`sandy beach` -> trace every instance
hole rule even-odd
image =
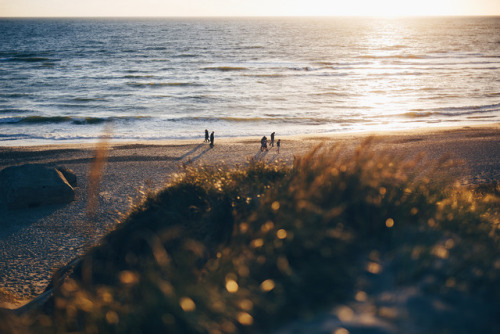
[[[15,307],[32,299],[44,290],[54,270],[68,262],[102,237],[128,209],[133,201],[145,189],[156,189],[164,185],[174,173],[179,173],[184,165],[206,164],[211,165],[222,164],[230,166],[245,165],[251,158],[271,162],[282,161],[291,164],[295,156],[299,156],[321,143],[327,146],[340,145],[348,152],[370,137],[374,137],[372,149],[387,151],[399,157],[413,157],[423,152],[427,159],[451,158],[457,163],[447,173],[462,184],[480,184],[500,181],[500,123],[489,125],[405,131],[386,133],[351,133],[310,136],[277,137],[281,142],[281,150],[278,154],[276,147],[264,152],[260,151],[260,138],[218,138],[216,133],[215,147],[211,148],[200,136],[200,140],[167,141],[128,143],[110,142],[107,161],[98,193],[99,203],[96,214],[91,216],[86,214],[88,183],[87,177],[95,154],[96,144],[17,147],[0,147],[0,168],[28,163],[42,163],[55,166],[62,165],[72,169],[78,177],[77,199],[70,204],[15,211],[0,207],[0,293],[0,302],[5,306]]]

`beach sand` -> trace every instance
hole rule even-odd
[[[17,307],[37,296],[45,289],[53,272],[95,243],[126,213],[134,199],[146,189],[157,189],[165,185],[174,174],[182,171],[183,165],[214,165],[221,164],[230,166],[245,165],[251,158],[271,162],[282,161],[291,164],[295,156],[299,156],[321,143],[327,146],[340,145],[348,153],[369,137],[373,137],[372,149],[386,151],[395,156],[411,158],[422,152],[429,159],[452,158],[456,165],[445,172],[462,184],[480,184],[500,181],[500,123],[490,126],[475,126],[448,128],[435,128],[385,133],[351,133],[323,135],[281,137],[281,150],[279,155],[275,147],[265,152],[260,151],[260,138],[218,138],[216,133],[214,149],[201,140],[187,140],[128,143],[109,143],[108,157],[98,192],[98,205],[93,216],[87,214],[88,175],[96,152],[96,144],[17,147],[0,147],[0,168],[28,163],[42,163],[50,165],[63,165],[73,170],[78,177],[77,199],[70,204],[10,211],[0,206],[0,305],[7,307]]]

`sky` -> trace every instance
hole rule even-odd
[[[500,0],[0,0],[0,17],[84,17],[135,16],[174,16],[178,17],[193,16],[415,16],[438,15],[500,15]]]

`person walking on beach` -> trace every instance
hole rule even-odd
[[[212,131],[210,135],[210,147],[213,148],[214,144],[214,131]]]
[[[205,142],[209,142],[209,132],[206,128],[205,131]]]
[[[268,150],[267,147],[267,138],[265,135],[263,138],[262,136],[261,143],[261,151]]]
[[[275,133],[276,132],[271,133],[271,137],[270,144],[271,147],[274,147],[274,143]]]
[[[279,153],[280,149],[280,139],[278,139],[277,144],[277,153]]]

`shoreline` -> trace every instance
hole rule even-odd
[[[184,165],[214,165],[223,164],[228,166],[245,165],[250,158],[271,162],[282,161],[288,164],[293,163],[294,156],[300,156],[321,143],[327,146],[340,145],[348,153],[368,138],[374,137],[371,149],[387,152],[397,157],[413,157],[422,152],[426,154],[426,158],[433,161],[448,155],[456,162],[456,167],[447,171],[454,179],[466,185],[500,182],[500,123],[488,125],[420,129],[385,132],[342,133],[275,137],[282,140],[281,150],[278,155],[275,147],[266,152],[260,152],[260,138],[249,137],[227,138],[215,138],[215,147],[211,149],[201,136],[199,140],[181,140],[126,142],[110,142],[107,162],[98,193],[99,206],[93,216],[86,215],[87,194],[89,169],[94,157],[96,144],[66,144],[18,147],[0,147],[0,168],[27,163],[42,163],[52,165],[64,165],[74,170],[78,178],[77,199],[66,205],[42,207],[19,211],[8,211],[4,208],[0,208],[0,265],[0,306],[17,307],[40,294],[48,283],[52,272],[68,262],[102,237],[128,209],[133,201],[147,189],[159,189],[167,183],[169,178],[181,171]],[[10,293],[14,299],[9,302],[2,292]]]
[[[469,124],[422,127],[418,127],[404,128],[396,130],[392,129],[384,130],[357,130],[337,132],[329,132],[311,133],[277,136],[276,139],[302,140],[304,139],[315,140],[319,140],[323,139],[327,141],[337,139],[339,140],[351,138],[381,137],[412,136],[463,130],[473,130],[500,129],[500,122],[496,122],[489,124],[479,124],[469,123]],[[0,152],[7,150],[30,150],[75,149],[94,149],[102,140],[97,139],[90,142],[86,141],[71,140],[70,142],[58,141],[51,143],[46,143],[19,145],[11,145],[10,142],[4,142],[3,147],[0,142]],[[202,130],[198,138],[146,139],[129,140],[127,139],[111,139],[107,141],[113,146],[130,145],[145,145],[168,146],[186,145],[198,143],[205,138]],[[219,136],[216,132],[216,140],[224,143],[253,142],[258,144],[261,137],[249,135],[245,136]],[[107,134],[103,131],[103,137]],[[263,133],[262,135],[270,136]]]
[[[65,164],[81,166],[92,162],[97,147],[103,143],[108,149],[108,164],[119,162],[124,163],[139,162],[165,162],[169,173],[183,165],[195,164],[226,164],[230,166],[245,164],[250,158],[272,162],[278,160],[291,164],[295,156],[300,156],[319,144],[340,145],[348,152],[369,138],[374,138],[371,148],[385,151],[400,157],[410,157],[422,153],[430,160],[447,157],[456,161],[464,161],[466,166],[460,166],[463,175],[457,175],[464,184],[486,183],[499,178],[498,172],[494,173],[500,154],[498,149],[500,128],[500,122],[488,125],[476,125],[436,127],[393,131],[371,131],[340,133],[303,134],[287,136],[276,136],[276,140],[282,139],[282,148],[279,155],[274,147],[267,152],[259,152],[261,137],[215,137],[215,148],[210,150],[208,144],[203,142],[202,133],[199,139],[148,140],[140,141],[127,141],[108,139],[94,143],[71,143],[25,146],[0,146],[0,168],[27,163],[41,163],[50,165]],[[465,171],[463,167],[472,167],[472,170]]]

